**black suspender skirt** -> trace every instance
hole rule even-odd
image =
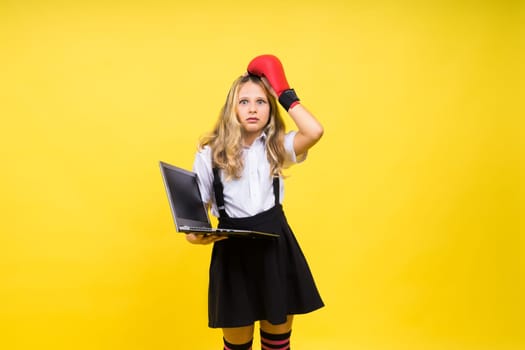
[[[274,178],[275,207],[251,217],[241,218],[229,218],[224,209],[223,187],[217,172],[214,168],[214,187],[216,202],[220,212],[219,227],[227,228],[247,229],[280,234],[280,238],[263,239],[231,238],[214,243],[210,265],[209,292],[209,327],[216,328],[238,327],[250,325],[259,320],[266,320],[274,324],[280,324],[286,322],[287,315],[307,313],[322,307],[323,303],[305,258],[289,225],[279,201],[279,178]]]

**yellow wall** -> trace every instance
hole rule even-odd
[[[0,349],[219,349],[221,332],[207,328],[206,310],[207,267],[211,247],[191,246],[175,232],[158,169],[158,159],[191,168],[197,138],[211,127],[232,81],[255,55],[272,52],[282,59],[289,81],[309,109],[324,123],[326,134],[305,163],[290,170],[285,207],[326,301],[326,309],[296,319],[293,344],[296,349],[523,349],[525,323],[524,154],[525,11],[521,1],[440,1],[420,2],[354,1],[181,2],[139,1],[124,2],[1,1],[0,6],[0,200]]]

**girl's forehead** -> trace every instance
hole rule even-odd
[[[264,96],[266,95],[264,89],[259,85],[250,81],[240,85],[239,90],[239,94],[256,94]]]

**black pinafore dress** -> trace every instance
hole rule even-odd
[[[288,224],[279,199],[279,177],[274,178],[273,187],[275,198],[275,206],[254,216],[242,218],[229,218],[224,208],[223,186],[217,169],[213,169],[214,177],[213,183],[216,202],[219,209],[219,227],[253,230],[280,234],[280,238],[231,238],[215,242],[212,252],[209,275],[208,309],[209,313],[209,327],[214,328],[240,327],[250,325],[259,320],[266,320],[273,324],[286,323],[287,315],[308,313],[324,306],[305,258],[293,233]]]

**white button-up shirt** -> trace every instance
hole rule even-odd
[[[270,174],[270,166],[267,158],[265,144],[267,135],[263,134],[250,146],[243,149],[244,165],[242,176],[238,179],[226,180],[225,175],[220,172],[224,190],[223,190],[226,213],[232,218],[236,218],[252,216],[274,207],[275,199],[273,191],[273,178]],[[211,205],[212,215],[219,216],[214,194],[213,185],[212,154],[210,146],[206,146],[197,152],[193,166],[193,170],[198,176],[200,190],[203,201]],[[293,142],[296,132],[292,131],[285,135],[284,146],[286,154],[284,167],[288,167],[293,164],[301,162],[306,158],[306,154],[296,157],[293,146]],[[284,187],[282,179],[280,185],[280,199],[281,203],[284,196]]]

